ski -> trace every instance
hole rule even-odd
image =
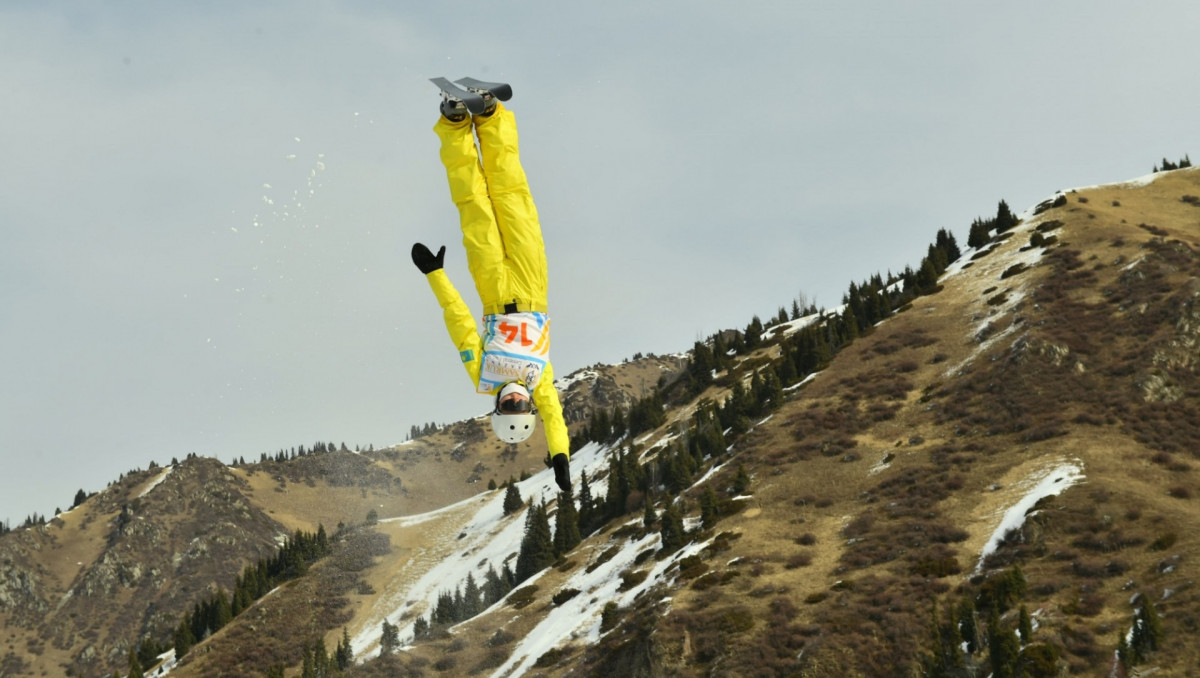
[[[508,101],[512,96],[512,89],[510,85],[506,83],[487,82],[468,77],[464,77],[454,81],[459,85],[466,88],[471,91],[480,94],[487,93],[501,101]]]
[[[434,84],[451,99],[462,102],[471,115],[482,115],[485,110],[485,103],[482,95],[459,86],[442,77],[436,77],[429,80]]]

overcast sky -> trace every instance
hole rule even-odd
[[[993,214],[1000,198],[1019,211],[1058,190],[1146,175],[1158,160],[1198,153],[1200,5],[1194,2],[644,2],[83,2],[0,2],[0,488],[0,521],[68,507],[76,490],[98,491],[125,471],[193,453],[229,460],[322,441],[381,447],[403,441],[414,424],[456,421],[488,410],[464,374],[428,287],[408,257],[413,241],[448,246],[447,271],[478,312],[433,134],[439,96],[427,78],[472,76],[512,82],[524,163],[540,213],[550,265],[553,360],[559,376],[594,363],[683,350],[715,331],[767,318],[799,296],[834,307],[851,281],[917,264],[940,227],[964,241],[972,218]]]

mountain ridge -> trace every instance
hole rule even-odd
[[[1194,458],[1200,436],[1195,410],[1198,316],[1200,212],[1187,197],[1200,193],[1196,170],[1177,170],[1144,180],[1059,192],[1021,214],[1022,223],[946,268],[934,293],[922,296],[840,348],[825,368],[784,393],[776,410],[751,422],[700,478],[674,496],[652,484],[651,501],[659,512],[679,504],[692,532],[692,543],[659,558],[660,533],[639,526],[638,512],[592,536],[534,581],[538,588],[520,608],[508,597],[483,614],[389,656],[354,666],[347,675],[459,675],[824,675],[907,675],[932,668],[930,622],[968,600],[1000,608],[992,591],[1015,567],[1027,581],[1021,602],[1031,606],[1039,627],[1022,660],[1040,675],[1110,675],[1121,635],[1132,622],[1131,590],[1160,603],[1168,642],[1150,657],[1161,667],[1195,666],[1196,654],[1178,639],[1199,622],[1191,562],[1199,554],[1187,527],[1196,520]],[[475,493],[464,477],[500,480],[539,468],[538,442],[513,451],[488,441],[482,421],[460,422],[405,446],[366,455],[338,452],[286,462],[225,469],[204,482],[226,489],[222,503],[244,508],[264,528],[244,544],[335,520],[387,535],[392,551],[355,571],[365,583],[339,609],[359,660],[374,652],[384,617],[404,626],[428,612],[437,590],[386,589],[407,567],[418,582],[425,538],[440,520],[445,557],[467,558],[455,547],[470,530],[474,503],[499,503],[501,492]],[[727,378],[668,408],[663,423],[623,444],[597,444],[578,453],[579,471],[623,450],[648,463],[692,437],[686,425],[795,349],[771,336],[766,346],[740,355]],[[617,366],[595,366],[599,378],[577,379],[563,396],[576,434],[601,405],[630,407],[649,392],[644,375],[657,371],[676,383],[687,369],[675,356],[634,362],[643,377],[620,379]],[[23,618],[1,608],[6,624],[27,624],[48,610],[53,577],[28,577],[44,569],[27,534],[24,549],[9,550],[9,534],[1,544],[12,565],[0,600],[23,600]],[[92,539],[80,554],[106,552],[83,516],[121,526],[125,503],[167,492],[189,460],[166,477],[132,477],[120,492],[56,519]],[[228,637],[249,638],[253,610],[201,646],[202,653],[171,670],[181,676],[229,670]],[[1019,526],[998,535],[1006,514],[1063,463],[1079,465],[1083,478],[1069,488],[1037,498]],[[549,633],[545,624],[575,601],[595,617],[579,635]],[[396,515],[437,509],[433,495],[462,502],[425,523],[405,524]],[[701,526],[705,486],[725,498],[716,527]],[[588,569],[616,547],[606,580],[578,586]],[[524,495],[554,496],[546,476],[535,474],[520,483]],[[751,495],[729,494],[738,465],[749,469]],[[965,671],[993,660],[987,651],[954,658]],[[1010,631],[1019,625],[1015,605],[996,615]],[[316,632],[331,648],[343,632],[336,626]],[[512,538],[521,516],[494,519]],[[121,650],[75,667],[113,665]],[[102,581],[130,588],[115,565]],[[283,600],[293,588],[314,592],[309,580],[272,595]],[[276,659],[295,668],[302,647]],[[556,603],[563,586],[579,590],[575,597]],[[257,550],[221,559],[248,563]],[[358,526],[372,508],[383,521]],[[518,545],[497,543],[496,560]],[[162,481],[143,497],[132,496],[157,479]]]

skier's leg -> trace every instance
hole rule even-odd
[[[505,261],[509,274],[504,299],[516,302],[521,310],[547,311],[547,266],[543,239],[538,216],[519,157],[517,129],[513,113],[497,102],[495,113],[487,117],[477,116],[474,121],[494,215],[504,244]]]
[[[452,199],[459,211],[463,242],[469,268],[484,307],[502,305],[506,295],[508,271],[505,264],[504,243],[497,225],[475,142],[471,121],[452,122],[441,116],[434,128],[441,141],[440,157],[446,169]]]

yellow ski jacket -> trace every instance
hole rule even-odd
[[[442,268],[429,273],[426,277],[443,311],[445,324],[469,377],[478,390],[484,354],[484,342],[469,308]],[[551,364],[547,362],[532,393],[534,402],[543,423],[550,455],[569,454],[569,433],[563,417],[561,403],[554,382],[554,372]]]

